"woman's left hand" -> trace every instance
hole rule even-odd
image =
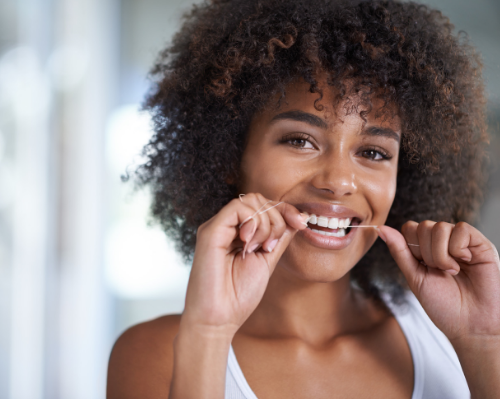
[[[500,398],[500,264],[498,251],[492,243],[476,229],[468,224],[461,222],[455,225],[442,222],[425,221],[420,223],[409,221],[402,228],[403,235],[396,230],[386,226],[378,226],[379,236],[386,242],[393,257],[405,276],[409,286],[434,324],[446,335],[454,347],[460,362],[473,398]]]
[[[454,343],[465,342],[481,337],[496,338],[500,339],[500,264],[498,250],[483,234],[469,224],[462,222],[455,225],[443,222],[426,221],[419,223],[409,221],[402,228],[402,234],[396,230],[387,226],[379,226],[379,235],[386,242],[393,257],[404,274],[411,289],[434,324]]]

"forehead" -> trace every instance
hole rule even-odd
[[[397,113],[397,107],[393,104],[386,104],[382,98],[373,94],[368,96],[361,91],[357,93],[351,93],[343,99],[339,99],[339,90],[327,84],[326,79],[320,80],[318,86],[322,91],[323,96],[320,100],[320,93],[310,93],[311,85],[302,79],[289,84],[286,88],[284,98],[280,100],[279,95],[272,99],[268,107],[263,110],[261,117],[271,122],[274,116],[288,111],[299,110],[318,116],[330,127],[340,122],[350,122],[366,124],[374,124],[388,126],[397,131],[401,130],[401,121]],[[346,87],[348,94],[352,88],[352,84],[347,83]]]

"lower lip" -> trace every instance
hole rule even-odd
[[[311,229],[307,228],[302,230],[297,233],[304,237],[306,241],[317,247],[332,250],[340,250],[346,248],[352,241],[358,229],[352,227],[349,233],[342,237],[327,236],[314,232]]]

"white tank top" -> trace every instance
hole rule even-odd
[[[413,294],[409,292],[405,295],[408,301],[406,305],[397,306],[385,299],[386,303],[393,313],[401,328],[408,342],[414,365],[414,386],[412,395],[413,399],[428,398],[440,399],[449,398],[470,398],[470,392],[458,358],[451,344],[444,334],[433,324]],[[232,346],[230,346],[226,375],[225,399],[256,399],[256,396],[248,384],[236,359]]]

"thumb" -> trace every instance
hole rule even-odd
[[[403,235],[397,230],[387,226],[383,225],[377,228],[380,238],[386,243],[393,258],[401,270],[413,292],[416,293],[417,288],[420,286],[425,276],[426,269],[412,254]]]

